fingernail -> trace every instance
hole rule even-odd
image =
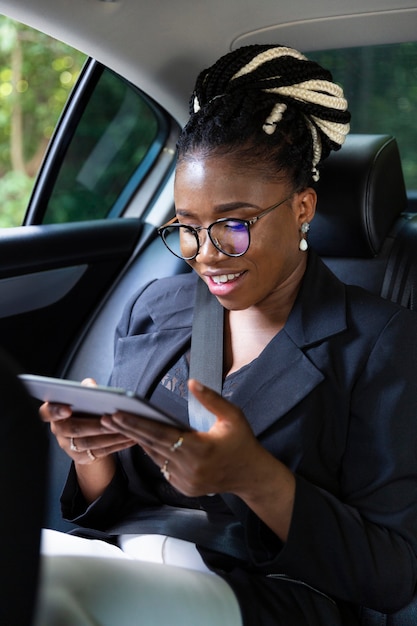
[[[56,411],[59,416],[64,418],[69,417],[70,417],[71,413],[71,412],[68,408],[64,407],[58,407],[58,409]]]

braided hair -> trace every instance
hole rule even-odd
[[[197,79],[190,103],[190,118],[178,141],[178,163],[196,153],[208,156],[215,154],[232,154],[248,167],[263,168],[265,176],[279,176],[283,173],[291,176],[296,189],[305,188],[319,179],[318,167],[331,151],[340,149],[349,130],[350,116],[342,89],[332,81],[331,73],[292,48],[274,45],[253,45],[240,48],[222,57],[211,67],[201,72]]]

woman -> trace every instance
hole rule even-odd
[[[81,526],[106,532],[124,551],[146,560],[139,546],[142,534],[157,535],[164,551],[168,545],[180,546],[180,556],[168,561],[188,572],[191,567],[216,573],[215,577],[195,573],[197,608],[187,607],[188,623],[268,624],[358,624],[361,604],[383,612],[396,610],[411,600],[417,576],[417,490],[415,448],[409,441],[417,409],[413,383],[417,365],[417,322],[413,314],[358,289],[341,284],[308,248],[307,232],[314,215],[320,164],[332,149],[339,149],[348,130],[349,116],[341,88],[331,82],[330,74],[295,50],[279,46],[249,46],[226,55],[198,77],[191,104],[191,117],[179,140],[175,187],[176,219],[159,230],[170,251],[186,259],[194,273],[151,283],[129,304],[118,327],[112,385],[137,391],[177,416],[185,428],[161,425],[124,414],[102,417],[100,424],[90,418],[73,419],[68,408],[45,405],[41,413],[74,463],[63,496],[64,515]],[[200,278],[224,309],[222,394],[218,394],[189,377],[190,338],[196,286]],[[216,417],[208,432],[188,431],[187,400],[192,395]],[[157,623],[143,618],[144,588],[138,583],[123,605],[133,623]],[[139,563],[129,563],[125,578],[133,576]],[[174,606],[185,603],[181,583]],[[220,602],[230,591],[226,618]],[[217,588],[208,591],[207,580]],[[208,598],[208,608],[198,604]]]

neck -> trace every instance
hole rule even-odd
[[[224,369],[226,375],[236,371],[256,358],[271,340],[284,326],[297,296],[305,269],[305,263],[295,270],[288,279],[275,290],[263,301],[246,309],[226,311],[224,333]]]

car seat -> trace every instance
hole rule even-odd
[[[417,305],[417,215],[407,214],[407,199],[399,151],[396,140],[389,135],[349,135],[341,151],[333,153],[324,163],[318,188],[318,203],[316,215],[311,225],[309,242],[335,274],[346,283],[359,285],[375,293],[411,309],[415,309]]]

